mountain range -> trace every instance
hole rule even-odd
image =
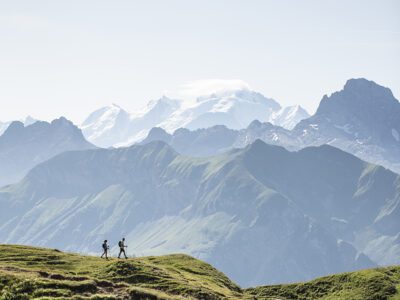
[[[98,146],[107,148],[113,146],[117,147],[131,144],[138,140],[143,139],[147,134],[149,129],[159,124],[167,118],[170,117],[173,112],[177,110],[180,104],[179,100],[173,100],[163,96],[160,100],[149,102],[146,108],[139,112],[131,114],[115,104],[108,107],[104,107],[90,114],[89,116],[80,126],[86,138],[90,141]]]
[[[210,262],[244,286],[303,280],[330,273],[398,263],[400,255],[399,176],[384,167],[399,173],[400,169],[400,104],[389,89],[364,79],[350,79],[341,90],[323,98],[315,114],[305,119],[301,107],[282,108],[273,100],[249,90],[238,90],[200,97],[190,105],[164,97],[149,104],[146,109],[133,115],[114,105],[91,114],[81,127],[87,136],[102,145],[130,144],[148,134],[144,140],[129,147],[102,149],[88,142],[80,129],[65,118],[56,119],[50,123],[29,119],[4,125],[5,131],[0,137],[0,196],[0,241],[44,246],[86,253],[98,253],[101,239],[126,236],[132,252],[139,256],[182,252]],[[252,119],[266,116],[267,120],[284,123],[287,128]]]
[[[248,127],[240,130],[234,130],[221,126],[190,131],[186,129],[178,129],[172,135],[159,128],[153,129],[142,143],[157,140],[162,140],[170,144],[180,153],[197,156],[205,156],[220,153],[232,148],[242,148],[258,139],[262,140],[270,144],[279,145],[291,150],[297,150],[310,146],[316,146],[326,144],[332,145],[347,152],[351,153],[364,160],[384,166],[400,174],[400,104],[389,89],[379,85],[374,82],[363,79],[352,79],[347,82],[342,90],[334,93],[330,96],[324,96],[315,114],[301,121],[291,130],[286,129],[269,123],[263,123],[257,120],[253,121]]]
[[[44,161],[62,152],[73,150],[80,150],[94,148],[96,147],[85,140],[80,129],[64,118],[54,120],[50,123],[41,121],[24,122],[27,124],[32,123],[26,126],[22,122],[18,121],[11,122],[0,138],[0,186],[16,182],[22,179],[31,168]]]
[[[368,80],[361,78],[348,80],[342,90],[323,97],[315,114],[311,117],[299,106],[281,108],[277,102],[247,88],[225,91],[198,97],[194,103],[171,99],[165,96],[158,100],[150,102],[143,110],[131,114],[115,104],[100,109],[92,113],[80,126],[86,139],[101,147],[123,146],[160,139],[171,144],[178,152],[194,156],[204,156],[216,154],[235,147],[242,148],[260,138],[268,143],[282,146],[290,150],[298,150],[308,146],[330,144],[370,162],[384,166],[400,174],[400,136],[399,132],[400,104],[389,89]],[[0,129],[8,126],[9,122],[0,124]],[[32,123],[34,119],[28,118],[26,122]],[[164,132],[151,128],[162,128]]]
[[[32,116],[27,116],[27,117],[21,120],[18,120],[24,124],[24,126],[28,126],[36,122],[37,120],[31,117]],[[13,121],[3,122],[0,121],[0,135],[2,135],[8,127],[12,122]]]
[[[0,189],[0,239],[8,243],[31,244],[87,253],[99,252],[100,240],[126,236],[130,251],[137,255],[153,255],[169,253],[186,253],[211,263],[243,286],[304,280],[325,274],[370,267],[380,264],[399,264],[400,250],[400,176],[390,171],[365,162],[332,146],[310,147],[294,152],[258,140],[243,149],[236,149],[213,157],[197,158],[180,155],[163,141],[115,149],[99,149],[65,152],[36,166],[18,183]],[[116,254],[116,246],[111,251]]]
[[[215,125],[223,125],[233,129],[241,129],[247,127],[253,120],[270,121],[277,125],[291,129],[301,120],[309,116],[307,112],[299,106],[282,108],[275,100],[265,97],[261,94],[247,89],[225,91],[198,97],[194,103],[170,98],[164,96],[158,100],[152,101],[142,110],[134,113],[129,113],[115,104],[99,109],[92,113],[80,126],[86,138],[95,145],[106,148],[112,146],[116,147],[130,145],[145,138],[152,127],[160,127],[171,133],[180,128],[194,129],[211,127]]]

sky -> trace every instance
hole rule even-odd
[[[173,97],[185,95],[189,89],[204,92],[219,85],[243,85],[275,99],[283,106],[300,104],[311,113],[315,111],[322,96],[341,89],[348,78],[364,77],[391,88],[396,98],[400,99],[400,1],[338,0],[293,0],[267,1],[208,0],[196,1],[183,0],[153,1],[52,0],[44,1],[0,0],[0,121],[20,119],[28,115],[45,121],[64,116],[80,124],[91,111],[114,102],[131,112],[144,106],[148,101],[165,95]]]

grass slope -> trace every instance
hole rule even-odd
[[[223,274],[208,264],[185,255],[171,255],[156,257],[147,257],[122,260],[113,259],[107,260],[96,257],[65,253],[56,250],[10,245],[0,245],[0,299],[28,299],[32,298],[47,299],[53,299],[59,297],[66,299],[190,299],[219,299],[223,297],[238,298],[242,297],[242,291]]]
[[[251,294],[258,299],[324,299],[341,299],[364,300],[371,300],[400,299],[400,266],[391,267],[379,268],[339,274],[318,278],[308,282],[279,285],[264,286],[248,289],[246,290],[247,294]]]
[[[146,257],[123,260],[112,259],[106,260],[97,257],[66,253],[57,250],[13,245],[0,245],[0,299],[152,299],[284,299],[400,299],[400,267],[390,267],[346,273],[324,277],[305,283],[259,287],[243,290],[210,265],[182,254],[153,257]]]

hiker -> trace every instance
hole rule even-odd
[[[102,259],[105,254],[105,258],[108,259],[107,252],[108,254],[109,246],[107,244],[108,241],[106,240],[105,239],[102,245],[103,250],[103,254],[101,256]]]
[[[118,242],[118,247],[119,245],[120,251],[118,257],[119,259],[122,253],[123,253],[125,257],[126,260],[128,258],[126,254],[125,249],[128,246],[125,246],[125,238],[122,238],[122,240]]]

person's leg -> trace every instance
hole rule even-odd
[[[103,254],[102,253],[101,257],[102,259],[105,253],[104,251]]]
[[[127,255],[126,254],[125,249],[123,249],[123,254],[124,252],[125,259],[127,259]]]
[[[120,251],[118,257],[119,259],[122,252],[124,250],[120,248]]]

